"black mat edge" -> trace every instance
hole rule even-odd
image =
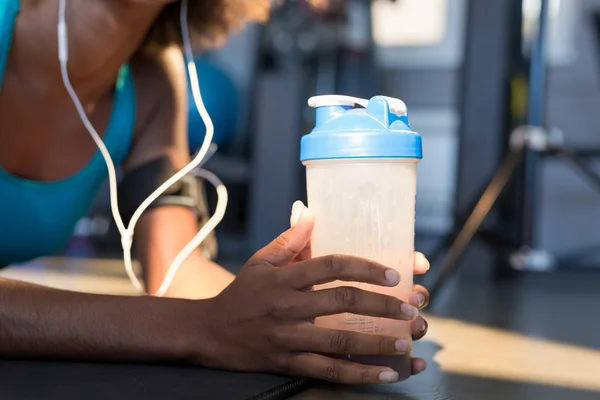
[[[282,400],[287,399],[294,395],[299,393],[307,389],[314,384],[314,381],[310,379],[301,378],[297,378],[292,380],[270,390],[266,392],[253,397],[247,400]]]

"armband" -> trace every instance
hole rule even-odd
[[[161,157],[141,165],[126,173],[119,184],[118,191],[119,195],[118,199],[120,212],[124,223],[128,224],[136,210],[145,199],[169,178],[174,175],[177,171],[168,157]],[[204,185],[202,180],[192,175],[188,174],[170,187],[149,206],[147,210],[163,206],[178,206],[185,207],[195,212],[200,224],[204,224],[210,218],[209,214],[206,196],[204,192]],[[202,246],[205,258],[213,259],[216,255],[216,240],[212,232],[205,240]]]

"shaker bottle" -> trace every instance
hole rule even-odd
[[[352,286],[365,290],[386,294],[408,301],[413,287],[414,230],[416,185],[416,167],[422,156],[421,136],[410,130],[406,106],[401,100],[377,95],[369,100],[345,96],[329,95],[309,98],[309,106],[316,108],[316,127],[301,139],[301,161],[306,167],[308,205],[315,217],[315,225],[311,241],[312,257],[334,254],[345,254],[373,260],[398,271],[401,278],[399,285],[392,288],[361,283],[337,282],[321,285],[317,289]],[[315,324],[322,327],[391,336],[400,339],[411,340],[409,322],[346,313],[317,318]],[[349,354],[343,358],[367,364],[389,366],[399,373],[401,379],[409,378],[411,371],[410,354],[394,356],[356,356]]]

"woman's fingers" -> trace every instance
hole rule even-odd
[[[413,358],[412,361],[412,375],[416,375],[426,370],[427,365],[426,364],[425,360],[424,360],[420,358]]]
[[[292,207],[292,212],[290,218],[290,226],[293,227],[297,224],[299,219],[302,214],[303,210],[307,208],[302,201],[296,201]],[[293,262],[295,262],[307,260],[311,258],[311,244],[309,240],[302,250],[296,257]]]
[[[424,274],[428,271],[430,267],[430,263],[429,262],[423,254],[419,252],[415,252],[414,257],[414,274],[416,275],[420,275]]]
[[[420,310],[426,307],[429,303],[430,296],[428,291],[423,286],[419,285],[413,285],[413,292],[409,299],[409,303],[415,307]],[[412,336],[413,340],[419,340],[425,336],[427,332],[428,326],[426,320],[419,316],[414,319],[410,322]]]
[[[320,257],[292,264],[280,271],[281,277],[295,288],[300,290],[307,287],[332,282],[339,280],[343,281],[369,283],[376,285],[392,287],[397,285],[400,281],[400,277],[397,271],[372,261],[355,257],[343,255],[329,255],[331,256]]]
[[[375,317],[380,317],[398,320],[409,321],[418,316],[418,310],[414,307],[402,301],[395,297],[376,293],[352,287],[341,286],[335,288],[319,290],[305,293],[303,303],[298,307],[296,312],[298,317],[305,319],[314,318],[322,316],[334,315],[348,312],[354,314]]]
[[[427,289],[420,285],[413,285],[413,291],[409,299],[409,303],[420,310],[428,306],[430,299],[430,295]]]
[[[415,342],[421,339],[426,335],[428,329],[428,325],[427,321],[423,318],[419,316],[412,320],[410,323],[412,338]]]
[[[430,263],[423,254],[419,252],[415,252],[414,257],[414,275],[421,275],[427,273],[430,267]],[[303,202],[299,200],[293,203],[290,219],[290,226],[293,227],[297,224],[300,217],[304,209],[307,209]],[[298,256],[296,257],[296,261],[302,261],[307,260],[311,258],[311,245],[309,241],[306,246]]]
[[[293,203],[290,219],[290,226],[293,227],[296,225],[301,214],[303,209],[306,208],[304,204],[300,201],[297,201]]]
[[[412,350],[412,341],[395,338],[395,337],[342,330],[329,329],[316,326],[312,324],[306,324],[295,329],[286,335],[285,342],[286,340],[289,349],[295,351],[309,351],[313,353],[337,354],[348,355],[346,354],[361,355],[395,355],[406,354]]]
[[[299,219],[296,225],[280,235],[269,244],[258,251],[246,264],[247,266],[262,265],[266,264],[277,267],[286,266],[291,262],[305,249],[307,244],[310,240],[314,225],[314,217],[309,209],[305,209],[300,215]]]
[[[398,373],[389,368],[359,364],[344,360],[339,360],[315,354],[306,353],[302,353],[291,357],[288,363],[290,373],[294,375],[304,376],[336,383],[349,384],[375,384],[392,383],[398,381],[399,377]],[[413,373],[416,370],[413,364]]]

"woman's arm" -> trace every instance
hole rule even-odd
[[[168,299],[159,299],[151,297],[129,297],[94,295],[57,290],[0,278],[0,358],[20,358],[115,361],[148,362],[190,362],[199,352],[192,350],[202,346],[201,336],[197,332],[203,331],[201,324],[207,319],[202,315],[206,307],[203,301],[195,301]]]
[[[136,231],[136,247],[137,253],[143,267],[149,293],[155,293],[160,286],[168,268],[177,254],[199,230],[196,218],[190,210],[180,207],[169,207],[165,206],[148,211],[141,218]],[[166,296],[171,297],[191,299],[205,299],[214,297],[232,282],[235,276],[221,266],[203,258],[200,251],[196,251],[186,260],[179,270]]]
[[[187,140],[187,85],[185,64],[181,50],[171,47],[155,58],[139,56],[133,64],[137,87],[140,91],[138,98],[147,100],[144,106],[140,105],[141,120],[135,140],[125,165],[125,171],[131,170],[149,161],[162,157],[167,157],[176,171],[182,168],[190,161],[190,153]],[[134,240],[137,253],[143,267],[149,293],[155,293],[159,287],[168,268],[181,249],[195,236],[199,228],[195,214],[189,208],[174,206],[164,206],[145,211],[136,228]],[[167,295],[175,297],[196,298],[207,298],[216,296],[233,280],[234,275],[217,265],[203,258],[200,251],[196,251],[188,258],[179,271]]]
[[[67,12],[70,57],[69,72],[74,86],[82,102],[87,105],[93,104],[109,88],[113,87],[115,76],[120,66],[134,54],[147,29],[167,1],[139,0],[123,0],[86,2],[69,0]],[[187,139],[187,94],[184,64],[178,50],[168,49],[154,59],[138,54],[131,60],[138,97],[138,107],[135,142],[125,168],[131,169],[157,157],[168,156],[177,170],[189,162]],[[52,101],[56,103],[56,96],[68,96],[63,86],[58,67],[56,28],[59,0],[50,0],[42,2],[24,0],[12,49],[11,61],[13,69],[18,70],[16,84],[30,91],[31,97],[43,99],[54,94]],[[166,207],[161,209],[148,211],[139,222],[134,239],[139,257],[144,265],[149,291],[155,292],[172,260],[198,230],[195,216],[191,211],[175,207]],[[204,260],[198,251],[185,262],[169,295],[179,294],[184,297],[212,297],[231,282],[234,276],[215,264]],[[18,77],[26,79],[36,75],[36,86],[22,85]],[[185,288],[198,287],[193,294]],[[191,282],[182,288],[178,282]]]
[[[325,329],[306,322],[322,316],[351,312],[355,314],[411,321],[414,340],[420,339],[428,328],[415,307],[423,304],[408,305],[396,298],[349,287],[344,288],[307,291],[306,287],[342,280],[391,287],[396,286],[402,278],[393,270],[367,260],[346,256],[330,256],[292,263],[306,249],[315,222],[309,211],[303,211],[296,225],[254,255],[244,266],[235,281],[214,300],[185,300],[148,297],[124,297],[83,294],[57,290],[0,279],[0,358],[141,362],[186,363],[212,368],[251,372],[269,372],[325,379],[340,383],[388,383],[397,381],[401,376],[389,368],[357,364],[344,359],[326,357],[318,354],[402,355],[412,346],[406,340],[391,336]],[[412,359],[412,375],[425,369],[424,360]],[[426,304],[428,298],[427,291],[420,290]]]

